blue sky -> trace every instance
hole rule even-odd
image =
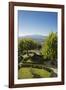
[[[37,35],[35,34],[39,35],[43,35],[46,36],[51,32],[57,32],[57,13],[55,12],[51,12],[37,11],[29,11],[19,10],[18,13],[18,23],[19,37],[21,36],[32,35]]]

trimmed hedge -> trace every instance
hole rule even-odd
[[[43,69],[47,70],[49,72],[53,72],[53,70],[52,70],[48,67],[41,65],[34,64],[28,63],[25,63],[21,64],[20,68],[23,67],[30,67],[34,68]]]

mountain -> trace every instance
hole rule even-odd
[[[44,38],[45,40],[47,36],[39,35],[25,35],[27,36],[18,37],[21,38],[30,38],[39,42],[43,42],[44,40]]]
[[[38,39],[43,39],[45,37],[42,35],[29,35],[21,37],[23,38],[27,38]]]

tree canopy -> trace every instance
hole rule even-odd
[[[20,52],[26,51],[28,55],[28,50],[33,50],[37,48],[38,48],[38,43],[35,41],[29,38],[22,38],[24,39],[20,40],[20,42],[18,46],[20,51],[22,51]]]
[[[52,33],[54,32],[50,33],[48,37],[46,39],[43,45],[42,46],[41,53],[44,57],[46,59],[52,60],[56,60],[57,58],[57,33]]]

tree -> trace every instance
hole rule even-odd
[[[23,53],[25,50],[27,54],[29,57],[29,52],[27,51],[32,50],[33,50],[37,48],[37,42],[29,38],[23,38],[20,42],[18,46],[19,47],[19,51]]]
[[[52,60],[57,60],[57,33],[52,33],[54,32],[50,33],[48,37],[46,39],[43,45],[42,46],[41,53],[45,59],[48,59],[54,61]]]

